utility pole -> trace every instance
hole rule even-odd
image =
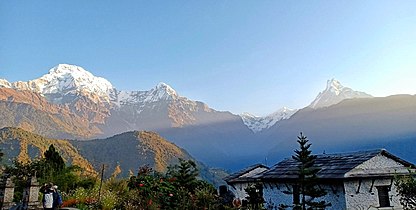
[[[101,191],[103,180],[104,173],[105,167],[104,163],[102,166],[101,177],[99,189],[99,193],[98,197],[99,195],[98,202],[100,202],[101,196]]]

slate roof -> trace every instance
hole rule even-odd
[[[256,164],[251,166],[250,166],[232,174],[224,178],[224,181],[228,182],[226,183],[240,182],[244,182],[253,181],[257,179],[259,175],[260,174],[255,174],[251,176],[243,176],[246,174],[258,168],[263,168],[268,169],[270,168],[262,164]]]
[[[378,149],[380,150],[363,151],[347,153],[333,154],[327,154],[317,155],[315,165],[322,169],[317,173],[318,178],[323,179],[343,179],[345,174],[357,166],[370,159],[380,154],[390,158],[402,164],[407,167],[415,168],[415,165],[401,159],[389,153],[383,149]],[[298,163],[292,158],[288,158],[278,163],[272,167],[267,171],[261,174],[260,178],[263,180],[272,180],[293,179],[298,179],[297,171],[297,167]]]

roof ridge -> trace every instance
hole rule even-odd
[[[377,153],[375,154],[381,153],[387,150],[383,148],[378,148],[380,149],[363,150],[354,151],[342,152],[337,153],[321,154],[314,154],[312,155],[323,156],[341,156],[357,154],[372,153]]]

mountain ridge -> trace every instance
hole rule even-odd
[[[124,106],[135,105],[137,112],[141,112],[140,107],[146,106],[155,102],[164,101],[176,102],[176,107],[187,107],[192,110],[196,102],[180,95],[171,87],[165,83],[161,82],[151,89],[146,91],[130,91],[118,90],[105,78],[95,76],[83,68],[79,66],[67,64],[60,64],[50,69],[48,74],[43,75],[39,78],[25,82],[19,81],[11,83],[4,79],[0,79],[0,87],[11,88],[17,90],[29,90],[44,96],[50,102],[56,104],[76,103],[80,97],[86,97],[95,103],[99,103],[103,110],[108,113],[110,109],[116,109]],[[345,99],[352,98],[373,97],[370,95],[359,91],[355,91],[350,88],[342,86],[340,82],[334,79],[327,80],[327,86],[325,90],[320,92],[313,102],[308,106],[315,109],[326,107],[340,102]],[[285,107],[263,117],[255,116],[248,113],[243,113],[239,115],[247,127],[254,132],[259,132],[272,126],[279,120],[287,119],[297,111]],[[172,124],[179,127],[190,123],[192,124],[193,119],[192,114],[187,113],[187,117],[175,119],[174,117],[179,115],[171,114]],[[205,104],[206,110],[214,111]],[[170,110],[178,110],[173,108]]]
[[[68,140],[52,139],[46,138],[40,135],[35,134],[19,128],[5,127],[0,130],[0,143],[2,146],[2,152],[4,152],[8,162],[11,163],[13,158],[22,163],[27,163],[36,158],[42,157],[44,153],[49,147],[52,143],[56,148],[58,152],[60,152],[63,158],[67,163],[79,166],[85,171],[89,174],[94,175],[98,174],[92,166],[85,158],[80,155],[78,151]],[[17,149],[18,151],[14,151]]]
[[[337,133],[364,141],[372,141],[374,136],[384,139],[389,138],[393,145],[395,141],[391,135],[404,136],[413,130],[400,129],[389,123],[389,118],[382,118],[387,115],[397,123],[406,122],[408,116],[413,116],[412,105],[415,110],[416,105],[410,104],[411,108],[406,108],[403,113],[391,108],[400,107],[394,97],[382,97],[382,99],[371,97],[367,94],[344,87],[338,80],[328,80],[326,89],[316,96],[314,105],[327,103],[325,106],[315,107],[308,106],[299,110],[283,109],[265,117],[259,117],[248,114],[245,116],[237,115],[227,111],[216,111],[203,102],[191,100],[178,94],[175,90],[165,83],[160,83],[148,91],[119,91],[114,88],[114,95],[109,95],[110,102],[97,103],[87,94],[81,92],[74,94],[70,92],[69,99],[63,103],[53,103],[39,93],[26,90],[18,90],[7,88],[0,88],[0,127],[10,126],[21,127],[48,137],[75,138],[83,141],[99,138],[107,138],[119,133],[136,130],[144,130],[153,131],[186,150],[194,157],[208,165],[234,169],[240,166],[242,162],[249,163],[263,162],[267,156],[267,151],[278,145],[286,151],[294,150],[282,139],[289,139],[302,131],[318,138],[320,143],[325,142],[330,146],[332,141],[344,146],[346,142],[357,142],[345,137],[335,138]],[[375,103],[374,107],[381,106],[383,111],[374,114],[367,103]],[[374,128],[380,129],[381,133],[391,136],[375,135]],[[367,127],[370,132],[363,135],[355,135],[362,133]],[[0,84],[7,84],[4,80],[0,80]],[[392,132],[393,128],[400,132]],[[358,94],[358,98],[353,97]]]
[[[308,107],[310,107],[314,109],[327,107],[338,103],[346,99],[357,98],[369,98],[374,97],[366,93],[358,91],[354,91],[353,89],[346,87],[343,86],[339,81],[335,79],[330,79],[332,80],[327,80],[327,85],[325,90],[319,93],[317,97],[311,103]]]
[[[196,162],[201,173],[201,177],[216,184],[222,183],[220,178],[209,168],[192,157],[188,152],[163,138],[158,134],[154,132],[144,131],[131,131],[115,135],[106,139],[98,139],[85,141],[54,139],[46,138],[40,135],[35,134],[20,128],[6,127],[0,130],[0,145],[7,163],[10,164],[15,160],[23,163],[27,163],[37,158],[42,157],[45,151],[53,144],[55,148],[60,154],[67,164],[79,166],[86,175],[98,176],[98,172],[104,163],[106,167],[105,176],[109,178],[116,169],[122,177],[127,177],[132,174],[136,173],[139,167],[146,165],[159,172],[165,172],[169,166],[179,163],[179,158]]]

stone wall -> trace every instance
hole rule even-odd
[[[6,180],[2,180],[4,181],[0,184],[0,188],[1,200],[0,199],[1,208],[2,210],[4,209],[8,209],[15,204],[13,203],[14,189],[14,184],[11,179],[12,178],[7,178]]]
[[[247,183],[239,183],[233,184],[230,188],[230,190],[234,193],[235,197],[235,198],[239,198],[241,200],[246,200],[246,198],[248,195],[245,191],[245,189],[251,184],[255,184],[253,183],[249,183],[245,182]]]
[[[41,209],[41,204],[39,201],[39,193],[40,187],[35,177],[33,177],[28,180],[27,185],[27,186],[24,190],[22,195],[23,199],[22,198],[23,203],[19,204],[21,208],[22,207],[29,210]],[[14,187],[15,187],[13,183],[11,178],[7,178],[8,179],[2,180],[2,182],[0,185],[0,209],[3,210],[9,209],[13,207],[17,207],[15,203],[13,202],[14,192],[15,194]]]
[[[400,197],[397,192],[394,182],[393,177],[394,174],[404,174],[408,173],[408,169],[402,164],[394,160],[383,155],[380,154],[359,165],[344,175],[351,180],[345,181],[344,185],[346,193],[347,209],[403,209],[399,201]],[[391,207],[387,208],[380,208],[377,187],[386,185],[390,189],[389,193],[389,198]],[[370,177],[372,176],[375,178],[359,178],[362,177]],[[389,178],[376,178],[379,177],[391,177]]]
[[[347,209],[355,210],[368,209],[393,209],[397,210],[402,209],[402,207],[399,201],[400,196],[399,198],[396,188],[392,179],[361,179],[361,182],[358,178],[357,180],[346,181],[344,184],[346,196]],[[377,189],[378,186],[392,186],[389,192],[390,204],[393,207],[387,208],[379,208],[378,190]]]
[[[292,183],[285,184],[283,183],[263,183],[263,193],[266,204],[265,206],[269,209],[276,209],[280,204],[289,205],[293,205],[293,195],[284,192],[293,192]],[[322,188],[327,192],[327,195],[317,200],[324,200],[331,203],[333,205],[327,209],[332,209],[341,210],[346,209],[346,202],[344,194],[344,187],[342,183],[327,184],[323,184],[318,186]]]
[[[234,183],[230,188],[230,190],[234,193],[235,197],[240,199],[241,200],[246,200],[247,194],[245,191],[246,188],[251,184],[256,184],[253,182],[254,183],[246,182],[242,182],[240,183]],[[257,168],[253,170],[252,170],[249,172],[240,176],[239,178],[245,178],[254,176],[268,169],[264,168]]]

